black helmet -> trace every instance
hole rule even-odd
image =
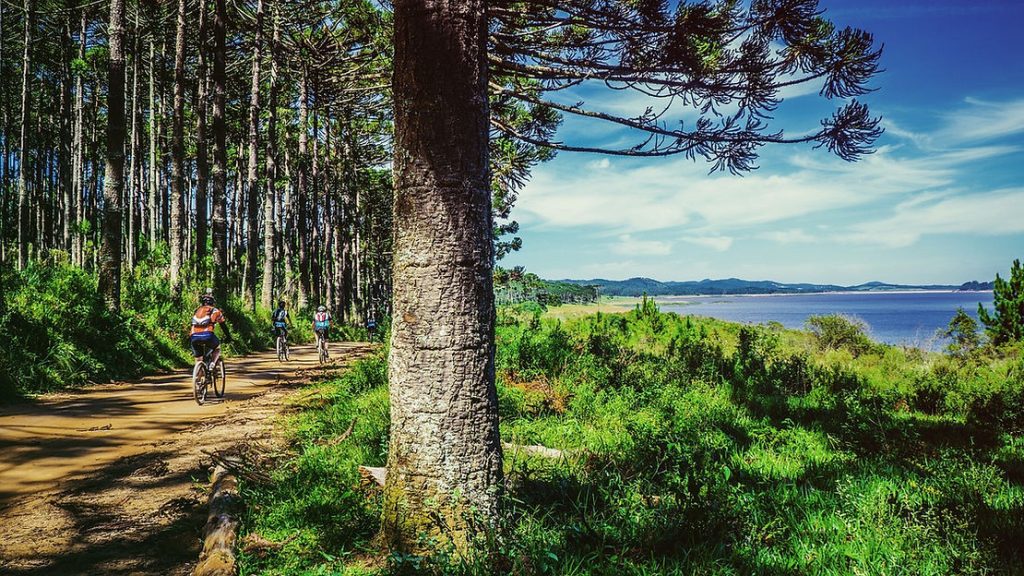
[[[213,295],[207,293],[200,296],[200,301],[202,305],[207,305],[211,306],[216,304],[216,301]]]
[[[278,303],[278,307],[281,308],[285,308],[286,305],[284,300],[280,300]]]

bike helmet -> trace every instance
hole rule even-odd
[[[285,308],[286,303],[285,302],[284,300],[280,300],[278,303],[278,307],[281,308]]]
[[[324,312],[326,311],[326,307],[322,305],[320,305],[317,309],[318,312]]]
[[[216,301],[213,295],[208,293],[200,296],[200,301],[202,305],[212,306],[216,304]]]

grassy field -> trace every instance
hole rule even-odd
[[[492,539],[485,563],[464,566],[442,555],[431,560],[379,554],[373,543],[380,503],[374,492],[359,488],[357,465],[382,465],[386,459],[388,407],[384,356],[365,361],[341,378],[320,383],[297,402],[295,415],[284,425],[292,443],[267,485],[246,485],[249,510],[244,574],[914,574],[1021,573],[1024,569],[1024,361],[1019,347],[983,351],[964,359],[874,344],[831,347],[810,333],[754,327],[660,313],[651,301],[623,314],[595,314],[568,320],[542,317],[539,308],[503,309],[499,315],[497,362],[503,440],[559,448],[570,456],[556,461],[506,452],[507,498],[501,531]]]

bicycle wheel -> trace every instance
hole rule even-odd
[[[212,379],[213,389],[217,398],[223,398],[226,386],[226,372],[224,363],[222,359],[219,358],[212,371]]]
[[[284,353],[285,355],[283,338],[280,336],[278,336],[276,342],[276,347],[277,357],[280,363],[284,361]]]
[[[290,357],[289,348],[287,341],[286,340],[283,342],[284,352],[284,357],[285,361],[290,361]]]
[[[198,405],[203,405],[205,401],[207,392],[207,387],[208,371],[205,362],[200,362],[195,365],[193,376],[193,388],[194,398]]]

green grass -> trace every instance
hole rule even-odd
[[[1024,449],[1019,402],[1024,377],[1020,348],[989,349],[966,361],[887,346],[828,349],[807,333],[661,314],[651,302],[630,311],[568,320],[545,319],[531,306],[499,312],[497,362],[502,439],[569,450],[575,456],[559,461],[505,454],[509,490],[501,530],[488,544],[487,565],[461,565],[448,559],[378,558],[373,543],[380,503],[357,489],[356,466],[384,463],[387,432],[387,398],[382,357],[358,364],[356,370],[305,395],[286,428],[292,440],[291,455],[281,461],[271,486],[246,486],[251,505],[246,530],[285,546],[246,556],[244,573],[251,574],[905,574],[979,574],[1024,572]],[[354,434],[342,443],[331,443],[355,419]]]

